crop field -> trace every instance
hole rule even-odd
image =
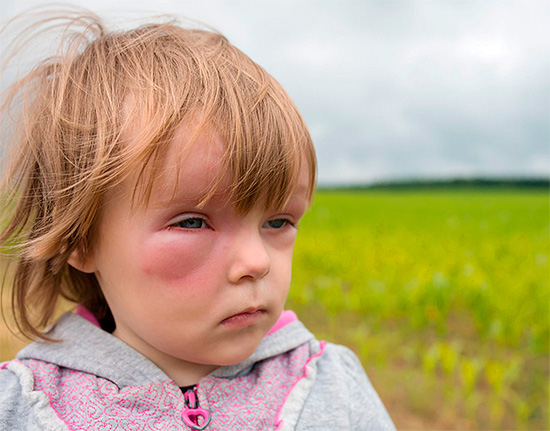
[[[347,345],[356,352],[399,429],[406,430],[549,430],[549,298],[550,208],[547,191],[464,188],[432,191],[319,191],[312,208],[301,223],[295,252],[293,280],[288,304],[319,338]],[[0,327],[0,361],[12,357],[21,344]]]
[[[549,341],[549,198],[547,193],[515,190],[460,189],[432,191],[319,192],[311,211],[302,222],[295,252],[294,279],[288,303],[319,337],[350,346],[356,351],[399,429],[507,429],[548,430]]]

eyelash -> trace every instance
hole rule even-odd
[[[286,218],[275,218],[267,221],[264,225],[266,225],[272,222],[276,222],[281,221],[283,222],[282,226],[278,227],[279,228],[270,226],[269,227],[276,230],[282,229],[285,227],[290,226],[295,227],[295,224],[290,220]]]
[[[196,215],[194,216],[190,216],[177,221],[170,226],[172,228],[178,228],[188,230],[197,230],[207,228],[209,228],[209,225],[207,221],[204,217],[201,217]],[[201,222],[201,226],[197,227],[187,227],[181,225],[186,222],[192,221],[194,220],[200,220]]]

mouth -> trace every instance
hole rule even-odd
[[[267,312],[265,308],[259,307],[252,308],[248,308],[225,319],[220,323],[224,326],[234,328],[244,327],[252,325],[259,321]]]

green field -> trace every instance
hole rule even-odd
[[[549,341],[549,199],[547,191],[464,188],[432,191],[365,191],[355,192],[319,191],[311,210],[302,222],[295,252],[294,275],[289,304],[319,337],[351,346],[356,351],[400,429],[548,429]]]

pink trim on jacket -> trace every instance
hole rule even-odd
[[[267,336],[271,335],[272,334],[280,329],[290,323],[298,320],[297,316],[296,315],[293,311],[289,310],[283,310],[279,318],[275,324],[267,334]]]
[[[96,429],[109,425],[113,431],[134,427],[141,430],[166,429],[185,430],[185,414],[193,414],[180,389],[173,381],[160,381],[141,386],[120,387],[105,378],[82,371],[74,370],[33,359],[29,359],[24,362],[34,375],[34,390],[44,392],[49,399],[50,406],[61,420],[72,430]],[[210,412],[211,421],[207,429],[214,431],[238,429],[271,429],[272,424],[282,425],[280,418],[282,406],[289,398],[289,394],[300,380],[308,375],[311,360],[323,353],[324,349],[310,357],[310,345],[306,343],[292,350],[260,362],[249,375],[231,379],[212,377],[206,377],[201,380],[197,395],[201,400],[208,400],[204,408]]]
[[[76,314],[82,317],[98,327],[100,327],[100,323],[99,322],[92,312],[88,310],[88,309],[81,305],[78,305],[74,312]]]
[[[304,364],[303,369],[303,373],[292,385],[290,389],[287,393],[285,398],[283,402],[279,408],[275,417],[275,431],[280,430],[283,424],[283,421],[279,419],[281,413],[283,408],[286,404],[290,395],[296,386],[302,379],[307,377],[309,373],[308,364],[315,358],[317,358],[324,354],[325,349],[326,341],[320,341],[320,351],[317,353],[309,357]]]

